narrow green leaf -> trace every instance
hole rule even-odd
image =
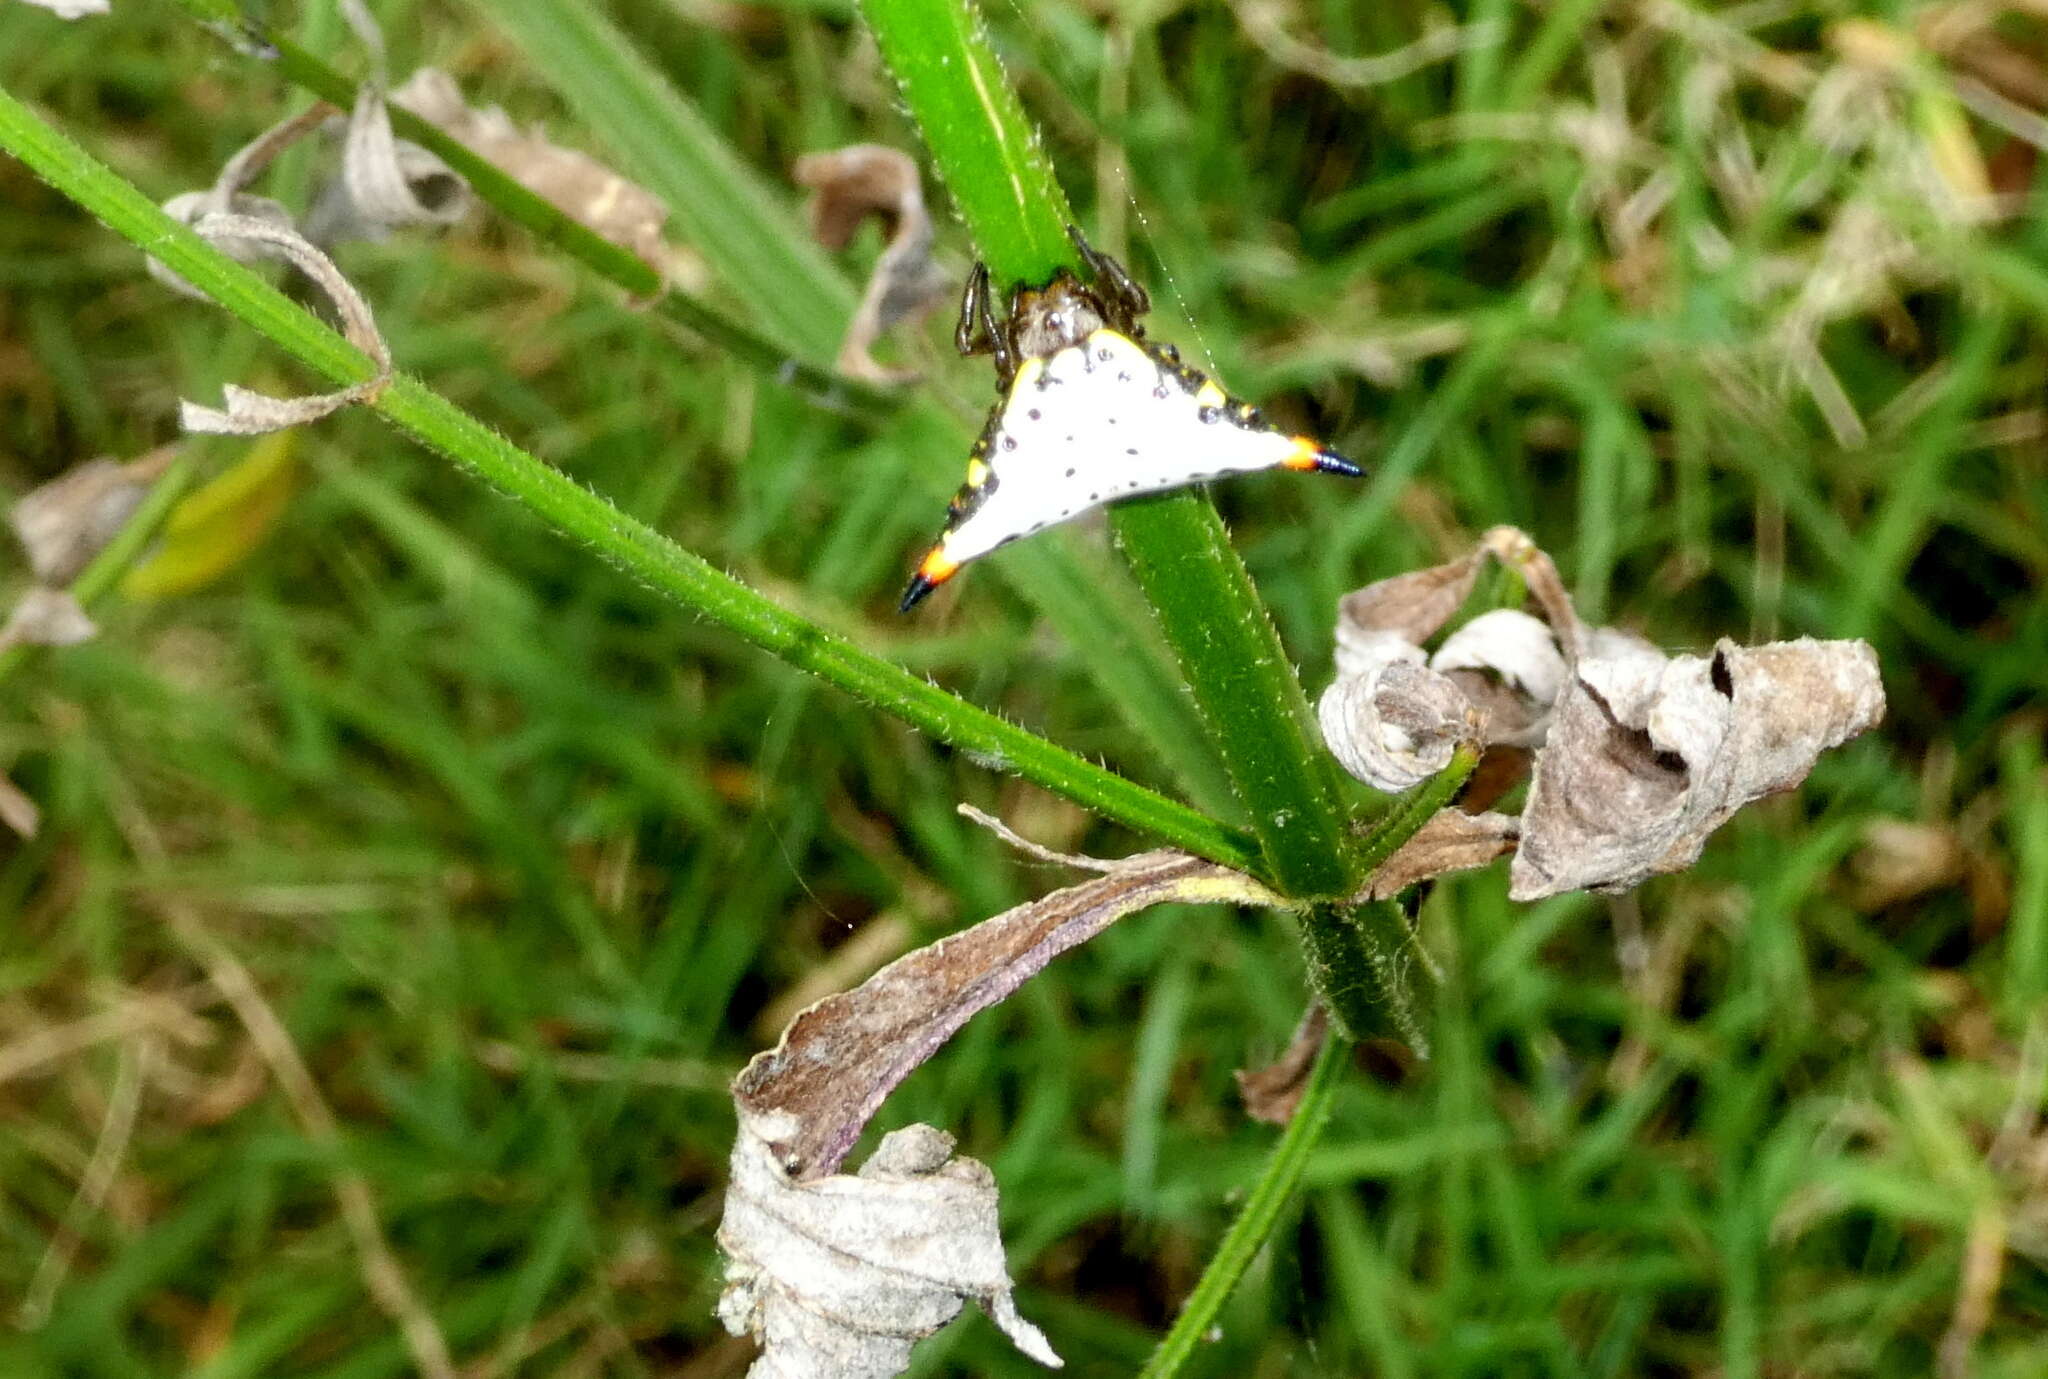
[[[1002,287],[1019,282],[1042,284],[1061,266],[1078,267],[1064,230],[1074,215],[991,47],[978,12],[960,0],[865,0],[861,9],[983,257]]]

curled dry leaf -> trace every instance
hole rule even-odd
[[[1482,719],[1462,690],[1447,678],[1401,655],[1359,674],[1339,677],[1323,695],[1316,709],[1326,744],[1348,772],[1379,790],[1391,793],[1408,789],[1446,767],[1459,746],[1477,740]]]
[[[1017,1313],[999,1232],[997,1186],[985,1164],[952,1154],[953,1139],[928,1125],[913,1125],[886,1135],[859,1173],[801,1181],[790,1172],[778,1149],[795,1132],[789,1112],[754,1113],[742,1108],[718,1242],[728,1262],[717,1314],[731,1333],[758,1338],[764,1351],[749,1372],[752,1379],[885,1379],[907,1368],[914,1343],[948,1324],[972,1297],[1023,1352],[1049,1367],[1062,1364],[1041,1332]]]
[[[918,168],[905,153],[882,145],[862,144],[799,158],[792,173],[795,181],[814,190],[808,210],[814,236],[829,249],[844,249],[861,222],[870,215],[881,217],[890,240],[877,262],[842,343],[836,367],[850,376],[878,383],[900,383],[916,377],[915,371],[890,368],[873,359],[872,350],[883,334],[899,323],[920,321],[948,291],[949,283],[932,258],[934,231],[923,200]]]
[[[1171,901],[1280,905],[1280,898],[1250,878],[1210,862],[1166,849],[1111,862],[1030,851],[1056,861],[1098,869],[1101,875],[1022,905],[900,958],[852,991],[829,997],[794,1018],[776,1048],[755,1057],[732,1084],[740,1128],[720,1242],[730,1262],[719,1314],[731,1331],[755,1335],[767,1347],[753,1374],[767,1376],[893,1375],[907,1363],[910,1344],[950,1321],[967,1297],[976,1299],[1025,1352],[1047,1364],[1059,1363],[1041,1334],[1015,1314],[996,1230],[995,1187],[982,1164],[950,1156],[951,1140],[926,1126],[891,1134],[856,1178],[834,1175],[884,1097],[977,1012],[1004,999],[1055,957],[1139,909]]]
[[[1447,764],[1459,740],[1535,748],[1532,790],[1523,816],[1439,814],[1373,877],[1366,898],[1389,896],[1416,881],[1515,851],[1510,895],[1523,901],[1577,889],[1624,889],[1696,861],[1707,835],[1746,802],[1799,783],[1819,753],[1875,725],[1884,707],[1874,654],[1865,643],[1801,641],[1744,649],[1724,640],[1711,657],[1669,657],[1633,632],[1582,626],[1551,560],[1517,529],[1488,530],[1467,557],[1368,585],[1343,599],[1336,630],[1338,676],[1318,706],[1326,742],[1348,771],[1384,791],[1407,789]],[[1519,572],[1541,619],[1517,610],[1488,611],[1453,631],[1426,660],[1422,646],[1463,606],[1488,556]]]
[[[242,435],[262,434],[317,420],[346,405],[371,399],[388,383],[393,368],[389,351],[366,302],[326,255],[291,229],[240,216],[217,214],[203,216],[193,228],[211,242],[238,241],[295,265],[330,297],[347,339],[372,358],[378,371],[372,378],[333,392],[278,399],[230,385],[223,389],[226,406],[224,412],[181,400],[181,423],[186,431]]]
[[[1429,665],[1455,683],[1485,718],[1485,738],[1491,745],[1532,746],[1541,741],[1548,713],[1568,673],[1565,659],[1549,626],[1519,609],[1497,609],[1481,614],[1450,634],[1430,659]]]
[[[1340,668],[1346,647],[1389,634],[1417,648],[1440,628],[1460,609],[1473,590],[1483,555],[1479,550],[1448,563],[1379,580],[1340,599],[1336,635]]]
[[[66,646],[82,643],[97,634],[98,627],[70,592],[38,585],[29,587],[0,628],[0,650],[19,645]]]
[[[1723,639],[1710,657],[1662,657],[1640,645],[1590,637],[1577,674],[1561,698],[1547,741],[1537,756],[1521,842],[1511,870],[1511,898],[1525,901],[1579,889],[1624,889],[1696,862],[1708,835],[1744,804],[1799,784],[1821,752],[1866,731],[1882,719],[1884,696],[1874,653],[1865,642],[1800,640],[1745,649]]]
[[[471,204],[467,183],[431,151],[394,136],[384,92],[372,82],[360,87],[346,123],[340,172],[326,184],[307,218],[307,238],[328,245],[354,240],[382,241],[395,229],[417,226],[447,226],[463,218]]]
[[[1281,898],[1241,873],[1176,851],[1159,849],[1107,864],[1103,875],[1026,903],[899,958],[852,991],[823,999],[793,1019],[776,1048],[754,1057],[733,1084],[736,1101],[747,1114],[787,1113],[791,1134],[777,1149],[778,1159],[803,1178],[834,1171],[886,1096],[976,1013],[1004,999],[1054,958],[1137,910],[1171,901],[1282,905]]]
[[[1528,747],[1541,740],[1547,715],[1565,675],[1565,647],[1577,644],[1579,628],[1554,566],[1524,533],[1507,526],[1487,531],[1470,554],[1449,562],[1375,582],[1342,599],[1336,629],[1337,678],[1318,705],[1325,741],[1349,773],[1390,794],[1409,788],[1446,766],[1457,747],[1467,742]],[[1440,631],[1471,595],[1481,567],[1489,557],[1519,572],[1550,626],[1520,611],[1496,610],[1475,618],[1448,637],[1434,655],[1425,656],[1421,645]]]
[[[1328,1035],[1328,1013],[1320,1003],[1313,1003],[1304,1015],[1287,1048],[1275,1062],[1260,1068],[1235,1070],[1234,1076],[1249,1117],[1269,1124],[1286,1125],[1294,1116],[1316,1056]]]
[[[1411,886],[1451,872],[1478,868],[1514,851],[1521,830],[1518,818],[1490,811],[1472,816],[1454,808],[1438,812],[1371,874],[1361,900],[1389,899]]]
[[[318,101],[313,106],[270,127],[230,157],[209,189],[176,195],[162,205],[165,212],[181,224],[192,225],[209,215],[234,215],[289,231],[295,224],[291,211],[280,202],[245,192],[245,188],[259,176],[282,151],[327,121],[335,112],[334,106]],[[224,235],[213,241],[214,246],[238,261],[250,264],[271,256],[262,244]],[[207,301],[206,295],[153,257],[145,262],[150,276],[181,295]]]
[[[31,570],[40,584],[67,585],[122,528],[173,454],[171,448],[162,448],[127,464],[103,457],[82,463],[17,499],[8,518],[28,558]]]
[[[582,152],[554,144],[536,132],[521,132],[500,107],[470,108],[452,77],[436,68],[421,68],[390,94],[389,101],[439,129],[596,234],[629,251],[658,270],[667,271],[670,255],[662,235],[668,208],[660,198]]]

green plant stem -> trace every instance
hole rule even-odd
[[[1151,603],[1213,743],[1251,820],[1270,874],[1279,889],[1298,900],[1342,895],[1353,876],[1329,761],[1314,743],[1306,701],[1273,625],[1205,492],[1187,490],[1121,502],[1110,513],[1118,544]],[[977,12],[966,0],[863,0],[862,10],[968,226],[998,283],[1042,283],[1058,266],[1080,267],[1063,229],[1073,216],[990,46]]]
[[[862,0],[862,12],[973,238],[999,289],[1018,283],[1043,284],[1061,267],[1080,267],[1064,228],[1074,220],[1071,208],[989,42],[978,11],[963,0]]]
[[[1470,744],[1457,748],[1446,767],[1398,799],[1391,810],[1372,827],[1358,851],[1357,858],[1367,880],[1432,817],[1451,803],[1478,765],[1480,749]]]
[[[1355,1039],[1391,1037],[1407,1045],[1417,1056],[1428,1057],[1430,1045],[1417,973],[1427,969],[1418,958],[1407,915],[1392,899],[1326,907],[1320,924],[1303,923],[1304,943],[1312,970],[1321,973],[1316,984],[1337,1027]],[[1369,882],[1373,873],[1455,797],[1478,764],[1478,748],[1460,747],[1446,768],[1405,795],[1370,829],[1356,854]]]
[[[197,468],[189,447],[174,456],[115,537],[87,564],[70,586],[70,594],[88,611],[97,606],[138,559],[189,486]],[[4,683],[44,647],[20,644],[0,650],[0,683]]]
[[[1111,511],[1116,540],[1149,599],[1257,836],[1269,866],[1284,893],[1299,899],[1329,898],[1348,892],[1358,872],[1350,858],[1329,757],[1314,732],[1307,700],[1273,624],[1205,491],[1185,491],[1125,501]]]
[[[394,105],[388,109],[395,131],[433,152],[466,180],[476,195],[500,214],[640,299],[651,301],[656,312],[827,406],[880,416],[901,407],[902,398],[840,375],[792,352],[670,284],[655,267],[587,227],[437,127]],[[289,82],[345,110],[354,105],[357,83],[275,30],[252,19],[224,20],[211,0],[177,0],[178,4],[226,40],[257,44],[276,55],[271,65]]]
[[[1215,1318],[1276,1226],[1300,1179],[1309,1155],[1327,1125],[1338,1069],[1346,1062],[1353,1043],[1333,1028],[1319,1053],[1295,1112],[1249,1192],[1240,1213],[1227,1230],[1184,1307],[1139,1374],[1139,1379],[1164,1379],[1177,1374],[1214,1326]]]
[[[852,644],[771,602],[520,449],[416,380],[399,374],[368,404],[427,446],[511,497],[559,534],[587,545],[623,572],[806,671],[934,736],[1120,822],[1237,869],[1260,868],[1251,839],[1175,801],[1169,800],[934,686],[906,669],[862,652]],[[248,269],[220,254],[0,88],[0,143],[46,180],[316,372],[337,383],[357,383],[373,375],[371,362],[338,334]]]

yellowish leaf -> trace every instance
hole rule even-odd
[[[281,431],[259,438],[242,459],[180,501],[167,518],[158,547],[125,576],[121,591],[133,599],[152,599],[181,595],[205,586],[247,558],[262,544],[298,485],[295,432]]]

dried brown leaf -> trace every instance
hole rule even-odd
[[[374,82],[361,85],[344,130],[340,172],[326,184],[307,218],[306,237],[328,246],[353,240],[383,241],[394,230],[414,226],[446,226],[461,220],[472,204],[467,183],[436,155],[415,143],[397,138],[391,126],[386,95]]]
[[[1381,791],[1392,793],[1410,788],[1445,768],[1460,745],[1477,741],[1481,718],[1461,689],[1449,679],[1398,654],[1363,673],[1339,676],[1319,700],[1316,712],[1326,744],[1347,772]]]
[[[1451,872],[1479,868],[1515,850],[1521,822],[1515,817],[1493,812],[1470,815],[1456,809],[1446,809],[1433,816],[1371,874],[1361,899],[1371,900],[1389,899],[1411,886]]]
[[[814,191],[807,208],[814,236],[829,249],[844,249],[863,220],[879,216],[890,239],[871,275],[859,307],[849,324],[836,365],[849,376],[880,383],[900,383],[916,377],[915,371],[889,368],[875,360],[871,351],[884,334],[898,323],[921,321],[945,295],[950,285],[932,258],[934,231],[924,203],[918,167],[908,155],[883,145],[861,144],[799,158],[792,173],[794,180]]]
[[[0,628],[0,650],[17,645],[66,646],[82,643],[97,634],[98,627],[73,595],[67,591],[33,585],[24,593]]]
[[[914,1342],[941,1329],[973,1298],[1024,1352],[1048,1367],[1062,1364],[1040,1331],[1017,1314],[998,1229],[997,1192],[991,1172],[975,1159],[952,1156],[953,1138],[927,1125],[913,1125],[887,1135],[857,1174],[801,1180],[789,1171],[780,1149],[793,1132],[790,1113],[742,1111],[718,1241],[728,1263],[717,1314],[730,1332],[759,1339],[764,1350],[749,1372],[751,1379],[886,1379],[907,1368]]]
[[[795,1017],[776,1048],[756,1056],[734,1082],[734,1095],[744,1115],[785,1114],[788,1137],[776,1145],[776,1159],[795,1177],[808,1178],[835,1171],[884,1097],[976,1013],[1004,999],[1054,958],[1136,910],[1171,901],[1280,905],[1278,896],[1231,869],[1169,849],[1124,858],[1095,879],[1049,893],[900,958],[850,992],[828,997]]]
[[[1447,676],[1483,714],[1482,738],[1489,744],[1529,747],[1540,743],[1548,725],[1549,712],[1569,672],[1552,629],[1539,619],[1518,610],[1498,609],[1480,615],[1451,633],[1428,661],[1432,669]]]
[[[1531,746],[1541,741],[1549,712],[1581,630],[1554,566],[1524,533],[1510,526],[1487,531],[1466,557],[1364,586],[1341,600],[1335,635],[1338,677],[1318,706],[1326,743],[1349,772],[1384,792],[1403,791],[1442,768],[1463,742]],[[1434,655],[1425,657],[1420,645],[1436,634],[1466,602],[1488,557],[1517,571],[1550,626],[1519,610],[1494,610],[1473,619],[1447,637]]]
[[[100,457],[78,465],[19,498],[9,511],[9,520],[28,557],[31,570],[41,584],[58,585],[69,584],[93,557],[122,529],[173,452],[166,447],[128,464]]]
[[[237,242],[256,252],[292,263],[327,294],[335,306],[345,337],[374,360],[378,372],[370,379],[333,392],[279,399],[230,385],[223,388],[224,412],[181,400],[181,423],[186,431],[242,435],[262,434],[317,420],[347,405],[371,399],[388,384],[393,361],[366,302],[326,255],[294,230],[242,216],[213,214],[200,217],[193,228],[212,243]]]
[[[1542,621],[1520,610],[1501,608],[1482,613],[1451,633],[1430,658],[1431,668],[1443,673],[1464,670],[1482,671],[1498,677],[1522,697],[1540,706],[1554,703],[1566,680],[1568,667],[1551,628]]]
[[[662,234],[669,210],[660,198],[585,153],[557,145],[535,131],[520,131],[500,107],[472,108],[465,103],[454,79],[436,68],[421,68],[390,94],[390,102],[432,124],[595,233],[630,252],[658,270],[666,272],[670,255]]]
[[[266,129],[227,160],[209,189],[179,194],[164,202],[163,211],[182,224],[193,225],[211,214],[239,216],[290,232],[295,226],[294,216],[282,203],[244,191],[283,150],[322,125],[336,112],[334,106],[318,101],[313,106]],[[264,246],[225,234],[212,240],[216,248],[239,261],[249,264],[272,256]],[[208,297],[153,257],[145,262],[150,276],[180,294],[200,301]]]
[[[728,1329],[763,1341],[753,1376],[886,1376],[900,1373],[916,1340],[942,1327],[973,1297],[1025,1353],[1048,1365],[1060,1364],[1041,1334],[1015,1312],[998,1232],[995,1185],[984,1165],[951,1155],[951,1138],[920,1125],[888,1136],[856,1177],[835,1172],[886,1095],[978,1011],[1003,999],[1056,956],[1138,909],[1173,900],[1278,905],[1280,898],[1243,875],[1186,854],[1157,850],[1112,863],[1045,853],[970,810],[1033,854],[1100,869],[1103,875],[1028,903],[896,960],[852,992],[826,998],[794,1018],[776,1048],[753,1059],[732,1084],[740,1126],[720,1243],[728,1258],[728,1283],[718,1310]]]
[[[1407,643],[1419,645],[1437,632],[1458,610],[1473,591],[1483,554],[1479,550],[1447,563],[1377,581],[1351,593],[1340,600],[1336,636],[1340,659],[1347,647],[1371,645],[1382,633],[1393,633]]]
[[[1546,744],[1537,757],[1521,842],[1511,872],[1511,897],[1525,901],[1579,889],[1627,889],[1651,876],[1685,868],[1696,860],[1708,835],[1745,803],[1798,784],[1821,752],[1865,731],[1881,720],[1885,700],[1873,651],[1865,642],[1795,641],[1745,649],[1723,640],[1710,657],[1679,656],[1666,661],[1610,638],[1593,638],[1558,706]]]
[[[1287,1048],[1275,1062],[1257,1069],[1235,1071],[1234,1075],[1248,1115],[1257,1121],[1284,1126],[1292,1120],[1304,1091],[1315,1058],[1327,1037],[1328,1013],[1319,1003],[1310,1005]]]

